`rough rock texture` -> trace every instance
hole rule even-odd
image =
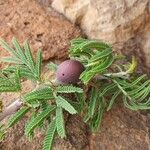
[[[37,0],[39,3],[47,7],[51,6],[51,3],[54,1],[52,0]]]
[[[66,20],[61,16],[52,11],[44,9],[41,4],[33,0],[32,1],[28,0],[18,1],[20,0],[0,0],[0,38],[3,38],[10,42],[13,36],[15,36],[20,42],[24,42],[27,38],[30,42],[31,46],[32,49],[33,47],[34,52],[38,50],[38,49],[42,49],[43,50],[43,54],[44,60],[47,60],[51,58],[55,58],[57,59],[62,58],[66,58],[67,56],[67,50],[69,43],[70,40],[81,35],[79,29],[73,26],[70,22]],[[4,50],[3,52],[0,48],[0,58],[2,54],[3,55]]]
[[[150,0],[122,0],[118,1],[114,0],[83,0],[53,0],[52,6],[58,11],[62,13],[74,23],[79,25],[87,35],[90,38],[99,39],[115,44],[115,48],[120,50],[128,55],[132,54],[136,54],[139,58],[144,70],[148,73],[150,73]],[[147,71],[146,67],[148,68]]]
[[[150,114],[148,113],[142,114],[139,112],[134,112],[129,110],[125,108],[120,104],[117,104],[112,110],[104,115],[104,120],[101,127],[101,131],[100,132],[96,134],[92,134],[90,138],[90,149],[93,150],[149,150],[150,148]]]

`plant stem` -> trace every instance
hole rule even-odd
[[[116,73],[112,73],[104,74],[105,77],[117,77],[125,79],[128,79],[129,77],[129,76],[128,72],[120,72]]]
[[[0,112],[0,122],[8,116],[11,115],[21,108],[21,107],[23,103],[20,99],[18,99],[12,103],[7,107],[5,109],[1,114]]]

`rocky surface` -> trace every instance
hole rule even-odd
[[[133,0],[111,1],[97,0],[93,1],[87,0],[82,1],[80,0],[38,0],[40,3],[28,0],[0,0],[0,11],[1,15],[0,20],[0,36],[10,42],[14,35],[22,43],[25,39],[29,39],[33,52],[36,52],[38,48],[42,48],[44,53],[44,60],[48,60],[52,58],[56,59],[67,58],[67,49],[69,44],[69,40],[75,37],[81,36],[81,33],[79,29],[73,25],[62,16],[57,14],[53,9],[43,7],[42,5],[50,6],[51,2],[53,1],[53,7],[57,8],[59,12],[61,12],[76,24],[80,25],[84,32],[91,38],[96,38],[105,40],[114,44],[115,49],[121,51],[127,55],[136,54],[139,58],[142,68],[145,68],[145,71],[149,72],[149,43],[150,28],[148,19],[149,15],[148,0]],[[79,116],[70,116],[66,122],[67,134],[67,139],[63,140],[57,137],[54,144],[54,150],[150,150],[150,113],[145,111],[141,112],[133,112],[123,107],[120,98],[120,103],[116,105],[113,109],[105,114],[101,129],[98,133],[90,134],[87,127]],[[38,131],[36,136],[31,143],[28,140],[24,135],[24,126],[29,116],[27,115],[25,118],[8,132],[7,137],[4,141],[0,143],[0,150],[42,150],[43,132]],[[8,105],[18,97],[18,94],[5,93],[0,95],[6,107]],[[26,80],[23,84],[23,91],[26,92],[30,90],[35,86]],[[0,58],[8,54],[1,49],[0,49]],[[47,72],[43,72],[50,78],[52,74]]]
[[[81,35],[80,30],[62,17],[53,11],[49,10],[43,8],[42,5],[37,2],[33,0],[32,1],[28,0],[18,1],[20,0],[5,0],[7,1],[0,0],[0,15],[1,13],[0,22],[0,37],[5,39],[10,42],[13,36],[14,37],[15,36],[21,43],[28,39],[33,50],[35,52],[39,49],[43,49],[43,56],[44,60],[47,60],[51,58],[57,58],[55,59],[66,58],[67,56],[67,51],[69,43],[70,40]],[[3,52],[0,48],[0,56],[3,55],[4,50]]]
[[[115,106],[112,110],[104,115],[104,119],[101,127],[101,131],[100,132],[96,134],[92,134],[90,138],[90,149],[93,150],[149,150],[150,148],[150,131],[149,133],[150,127],[150,114],[148,113],[142,114],[139,112],[131,111],[127,109],[122,106],[122,103],[120,103]]]
[[[135,54],[139,59],[141,67],[142,65],[143,70],[150,74],[150,17],[150,0],[123,0],[119,1],[113,0],[83,0],[85,1],[79,0],[53,0],[52,6],[58,11],[63,14],[73,22],[81,27],[86,34],[89,38],[100,39],[115,45],[115,50],[120,50],[128,55]]]

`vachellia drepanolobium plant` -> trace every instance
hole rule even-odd
[[[81,73],[79,82],[75,84],[66,84],[58,83],[56,80],[46,79],[41,74],[43,65],[42,64],[42,50],[38,51],[34,60],[28,41],[26,41],[22,47],[14,37],[12,43],[14,47],[10,47],[4,40],[1,40],[1,47],[5,50],[10,53],[10,56],[0,58],[0,63],[8,63],[7,67],[0,69],[0,94],[4,92],[20,92],[22,89],[22,82],[25,80],[30,80],[37,86],[29,92],[20,95],[11,105],[4,109],[3,106],[2,99],[0,102],[0,121],[9,116],[7,123],[0,125],[0,137],[3,139],[8,128],[12,127],[22,119],[24,115],[30,112],[31,116],[25,126],[25,131],[24,133],[31,141],[34,136],[36,128],[40,128],[44,129],[45,136],[43,144],[43,150],[50,150],[52,147],[52,142],[56,135],[60,136],[62,138],[66,138],[66,133],[64,116],[64,112],[72,115],[77,114],[82,116],[85,123],[87,123],[93,132],[98,130],[102,121],[103,115],[105,112],[110,110],[116,102],[118,97],[122,100],[124,106],[132,110],[143,110],[150,109],[150,80],[144,73],[143,75],[136,73],[137,62],[134,56],[131,63],[120,63],[124,57],[121,57],[114,53],[111,46],[103,42],[96,40],[81,39],[72,39],[69,51],[69,56],[71,60],[77,60],[84,65],[85,70]],[[49,71],[57,71],[57,65],[51,62],[45,67],[49,67]],[[65,96],[70,94],[74,95],[74,100],[70,99]]]

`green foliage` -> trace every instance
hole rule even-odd
[[[33,59],[33,57],[31,52],[30,47],[27,41],[25,41],[24,46],[25,54],[26,60],[26,64],[30,69],[31,70],[35,70],[35,63]]]
[[[48,63],[46,67],[50,70],[53,71],[55,71],[57,70],[57,65],[55,63],[51,62],[49,64]]]
[[[101,125],[103,114],[104,116],[105,108],[105,99],[102,97],[99,102],[97,113],[95,113],[90,123],[90,128],[91,128],[93,132],[98,131],[100,125]]]
[[[55,110],[55,106],[50,106],[45,110],[43,111],[34,118],[32,119],[26,124],[25,129],[25,135],[26,135],[30,137],[33,133],[35,128],[40,124],[49,116],[51,112]]]
[[[20,70],[16,69],[15,72],[14,72],[10,74],[10,72],[7,73],[7,74],[2,71],[0,74],[0,93],[3,92],[16,92],[20,90],[21,90],[20,75],[19,71]]]
[[[0,142],[5,138],[6,132],[5,126],[2,124],[0,124]]]
[[[12,42],[14,47],[15,48],[11,48],[5,41],[1,39],[0,43],[2,47],[12,55],[12,57],[9,57],[1,58],[1,62],[6,62],[15,64],[19,66],[18,69],[20,69],[20,70],[22,77],[26,77],[27,79],[31,79],[36,81],[36,80],[40,81],[41,79],[41,67],[42,57],[41,50],[38,51],[37,55],[36,62],[34,61],[33,56],[31,52],[30,46],[29,45],[27,41],[24,44],[23,48],[21,47],[16,38],[13,38]],[[32,79],[31,77],[32,75]]]
[[[107,108],[107,111],[109,111],[112,107],[115,102],[115,101],[121,92],[119,89],[118,91],[114,92],[114,93],[111,98],[109,104]]]
[[[81,88],[70,85],[66,85],[68,86],[59,86],[56,88],[56,92],[59,93],[83,93],[83,89],[81,89]]]
[[[42,59],[42,54],[41,50],[38,50],[37,55],[35,66],[35,69],[37,77],[40,79],[41,73]]]
[[[25,127],[25,135],[30,139],[34,138],[35,129],[43,129],[44,132],[46,128],[48,128],[44,139],[43,150],[51,150],[54,137],[57,133],[62,138],[66,137],[65,121],[64,112],[73,115],[78,113],[79,115],[84,116],[83,119],[89,126],[93,132],[98,131],[102,121],[105,112],[111,110],[119,97],[123,102],[124,106],[132,110],[141,110],[150,109],[150,79],[145,75],[137,76],[136,73],[137,62],[134,56],[131,61],[133,62],[122,65],[118,60],[120,61],[120,57],[114,54],[111,46],[103,42],[97,40],[79,39],[75,39],[71,41],[71,46],[69,52],[71,58],[78,60],[84,64],[86,70],[80,75],[81,83],[74,85],[59,85],[52,80],[49,85],[43,77],[41,80],[42,55],[41,50],[38,51],[35,60],[31,52],[30,46],[26,40],[23,47],[21,47],[17,40],[14,37],[12,41],[13,45],[12,49],[3,39],[1,42],[2,47],[9,52],[11,56],[0,59],[1,62],[7,62],[12,64],[1,70],[0,71],[0,92],[16,92],[21,90],[21,82],[27,79],[36,82],[36,87],[29,92],[21,95],[21,99],[24,105],[9,119],[7,127],[11,127],[21,120],[26,113],[30,111],[31,117]],[[57,64],[51,63],[46,66],[52,71],[57,71]],[[0,138],[4,136],[6,132],[2,124],[0,127]],[[70,96],[75,96],[72,100]]]
[[[93,132],[97,131],[98,130],[100,125],[101,125],[103,115],[106,110],[106,102],[104,97],[103,96],[104,92],[108,91],[109,90],[105,90],[106,88],[101,92],[103,93],[100,93],[100,90],[95,88],[96,87],[93,87],[90,94],[91,96],[90,95],[90,100],[88,106],[88,110],[87,114],[84,118],[84,121],[89,124],[90,127]],[[100,94],[98,94],[99,92]]]
[[[138,77],[136,77],[138,78],[132,81],[129,81],[118,79],[113,80],[116,84],[121,92],[122,92],[123,96],[124,105],[128,108],[132,110],[137,110],[142,109],[142,110],[146,109],[150,109],[150,79],[146,79],[145,76],[145,75]]]
[[[84,108],[88,107],[87,106],[86,101],[86,97],[85,93],[77,93],[75,94],[76,98],[76,102],[70,101],[73,106],[75,109],[76,110],[80,113],[84,110]]]
[[[66,137],[65,130],[64,124],[65,125],[64,123],[63,112],[61,107],[57,107],[56,112],[56,121],[57,131],[60,137],[62,138]]]
[[[28,67],[22,65],[20,66],[21,65],[17,66],[17,67],[19,71],[19,73],[21,78],[26,78],[32,81],[36,81],[34,74],[28,69]],[[6,72],[14,72],[16,70],[16,66],[10,66],[6,68],[3,70]]]
[[[70,56],[73,57],[77,58],[79,57],[82,59],[86,59],[87,61],[85,65],[86,67],[85,71],[81,74],[80,79],[84,82],[82,83],[87,84],[96,74],[105,72],[112,64],[114,60],[114,58],[112,52],[112,48],[108,45],[102,42],[95,40],[94,40],[76,39],[71,41]]]
[[[43,150],[51,150],[52,149],[52,145],[55,134],[56,128],[56,119],[54,119],[49,125],[47,133],[44,139]]]
[[[31,102],[38,101],[49,100],[54,99],[53,92],[52,88],[47,86],[44,86],[40,87],[36,89],[31,92],[24,95],[23,98],[25,101],[31,104],[33,103]]]
[[[67,111],[71,114],[76,114],[77,112],[74,108],[67,100],[60,96],[55,96],[57,106],[60,107],[61,107]]]
[[[21,119],[22,119],[22,117],[31,109],[28,107],[23,107],[18,111],[13,115],[13,116],[9,118],[8,125],[8,127],[12,127],[14,125]]]
[[[85,123],[86,122],[91,118],[92,118],[95,112],[97,104],[98,98],[98,92],[100,91],[96,90],[97,89],[93,87],[90,94],[91,94],[90,99],[90,101],[88,107],[88,112],[84,119]]]

